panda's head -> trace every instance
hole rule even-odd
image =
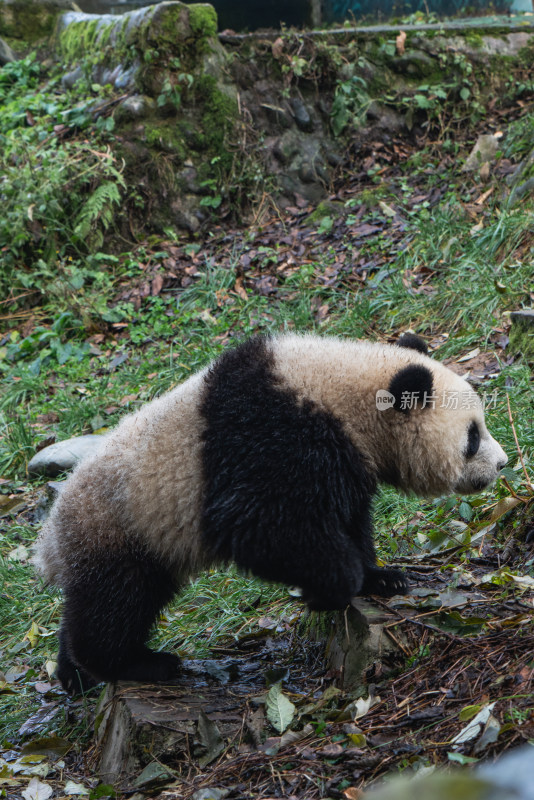
[[[479,397],[465,380],[443,365],[426,356],[423,341],[410,335],[409,339],[402,337],[398,343],[402,348],[410,348],[411,354],[404,357],[404,366],[400,366],[390,379],[389,392],[393,399],[393,407],[387,412],[393,433],[396,468],[393,482],[403,489],[430,496],[453,492],[463,494],[478,492],[494,482],[507,462],[507,456],[486,428],[482,404]]]

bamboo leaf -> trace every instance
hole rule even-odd
[[[272,725],[279,733],[283,733],[289,726],[293,720],[296,710],[294,705],[282,692],[280,683],[272,686],[267,695],[266,702],[267,716]]]

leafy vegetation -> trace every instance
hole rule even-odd
[[[82,137],[72,137],[75,131],[89,123],[96,99],[91,93],[73,114],[72,108],[77,98],[76,93],[59,91],[59,76],[42,85],[41,67],[33,55],[5,66],[0,71],[0,197],[2,204],[2,216],[0,220],[0,251],[2,255],[2,269],[0,273],[0,296],[8,299],[29,298],[34,306],[49,290],[49,282],[56,272],[64,272],[76,291],[87,276],[78,260],[82,254],[97,252],[103,241],[103,234],[111,222],[114,210],[120,202],[125,185],[115,158],[105,143],[106,134],[92,133],[91,143]]]

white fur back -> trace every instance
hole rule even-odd
[[[183,384],[123,419],[116,429],[109,434],[96,454],[80,464],[65,483],[37,542],[35,562],[47,580],[63,585],[69,572],[69,558],[76,558],[76,553],[104,545],[113,548],[117,538],[126,535],[140,536],[156,554],[162,556],[170,568],[186,576],[206,566],[200,543],[200,517],[202,497],[201,474],[201,442],[203,422],[199,409],[205,370],[189,379]]]

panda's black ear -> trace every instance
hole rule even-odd
[[[432,404],[431,399],[433,388],[433,374],[425,365],[411,364],[399,370],[394,376],[390,383],[389,390],[394,399],[394,409],[406,414],[413,410],[420,409]]]
[[[428,354],[428,348],[426,342],[422,338],[415,334],[407,332],[404,332],[399,338],[396,343],[398,346],[413,349],[424,354]]]

